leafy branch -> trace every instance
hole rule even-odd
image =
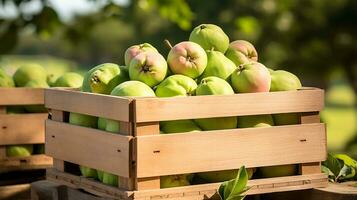
[[[242,200],[244,199],[246,195],[244,193],[250,189],[250,188],[247,187],[248,178],[248,174],[246,169],[243,165],[239,170],[236,178],[229,181],[226,181],[221,184],[219,188],[219,195],[221,199],[222,200]]]
[[[356,175],[357,167],[357,161],[354,160],[350,157],[344,154],[338,154],[332,155],[334,154],[328,154],[327,160],[322,163],[322,171],[328,175],[330,183],[331,182],[341,182],[351,180],[357,180],[357,173]]]

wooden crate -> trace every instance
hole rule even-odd
[[[324,105],[324,91],[316,88],[304,88],[298,91],[240,94],[221,96],[204,96],[161,98],[144,97],[138,98],[128,98],[55,89],[45,89],[45,106],[50,108],[53,115],[52,120],[46,120],[46,153],[54,158],[54,168],[47,171],[47,178],[75,188],[80,188],[97,195],[104,197],[123,199],[204,199],[217,197],[218,183],[187,186],[183,187],[160,189],[160,176],[232,169],[238,169],[242,164],[248,168],[290,164],[300,164],[300,175],[283,177],[250,180],[248,185],[252,187],[247,194],[256,194],[297,190],[327,186],[327,176],[320,171],[320,162],[326,159],[326,135],[325,124],[320,123],[319,114]],[[296,125],[209,131],[205,131],[193,133],[159,134],[159,121],[185,119],[252,115],[282,113],[301,113],[301,124]],[[68,111],[117,120],[120,125],[120,134],[114,134],[100,130],[68,124]],[[119,176],[118,188],[105,185],[99,182],[82,177],[73,170],[73,164],[87,166],[109,172]]]
[[[28,144],[39,144],[44,143],[44,125],[45,121],[48,117],[48,113],[34,113],[12,114],[7,114],[6,110],[6,106],[25,105],[37,105],[44,104],[44,89],[24,88],[0,88],[0,162],[0,173],[21,170],[44,169],[52,166],[52,159],[44,154],[34,155],[26,157],[7,157],[5,145]]]

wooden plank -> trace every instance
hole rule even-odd
[[[312,89],[310,90],[288,91],[280,92],[258,93],[252,93],[229,95],[194,96],[190,97],[151,98],[139,98],[135,99],[135,109],[136,122],[142,122],[159,121],[183,119],[210,118],[216,117],[235,116],[282,113],[319,111],[323,109],[324,103],[324,92],[320,89]]]
[[[52,167],[52,158],[47,156],[43,154],[38,154],[40,155],[33,155],[25,157],[9,157],[0,159],[0,172],[7,172],[19,170],[27,170],[40,169],[44,169],[50,167]]]
[[[163,189],[143,190],[131,192],[108,186],[101,184],[94,180],[86,179],[56,170],[50,168],[47,172],[49,180],[75,188],[79,188],[96,195],[107,198],[126,199],[133,199],[137,200],[144,199],[176,199],[180,200],[193,199],[203,199],[204,196],[208,198],[216,195],[220,183],[216,183],[196,185]],[[327,184],[327,178],[325,174],[320,173],[318,174],[292,176],[264,179],[248,180],[248,186],[252,188],[247,193],[247,195],[261,194],[264,193],[279,192],[314,188],[319,187],[325,187]]]
[[[128,199],[132,194],[132,192],[106,185],[94,180],[81,177],[70,174],[53,169],[48,169],[47,172],[47,180],[54,181],[58,183],[66,185],[73,188],[78,188],[99,196],[111,198]]]
[[[44,123],[49,114],[37,113],[35,114],[18,114],[0,115],[0,145],[23,144],[29,144],[44,143]]]
[[[0,199],[4,200],[7,199],[12,199],[23,200],[28,199],[28,197],[30,193],[30,184],[18,184],[18,185],[0,186]]]
[[[65,112],[59,110],[51,109],[49,111],[51,118],[51,120],[59,122],[64,122],[65,120]],[[65,165],[64,161],[56,158],[53,158],[53,166],[54,168],[64,172],[65,170]],[[45,144],[45,149],[47,155],[47,144]]]
[[[0,101],[0,105],[33,105],[44,104],[44,89],[42,88],[27,88],[21,87],[23,88],[0,88],[0,92],[1,96]]]
[[[7,157],[6,154],[6,146],[0,146],[0,159],[3,158]]]
[[[88,93],[75,91],[55,89],[45,89],[45,106],[48,108],[59,110],[84,114],[101,117],[107,118],[115,120],[129,122],[130,118],[130,104],[132,100],[129,98],[120,97],[98,94]]]
[[[317,187],[323,187],[327,185],[327,178],[325,174],[319,173],[320,174],[308,175],[304,175],[283,177],[264,179],[257,179],[249,180],[247,185],[252,188],[247,192],[247,195],[252,195],[265,193],[278,192],[306,189]],[[214,183],[210,184],[206,184],[196,185],[181,187],[169,188],[157,190],[152,190],[134,191],[134,199],[144,198],[145,197],[149,199],[155,197],[159,199],[169,199],[169,195],[179,194],[183,197],[192,195],[193,196],[200,196],[202,200],[202,196],[210,197],[215,196],[219,187],[221,183]]]
[[[299,168],[300,174],[309,174],[320,173],[321,171],[321,163],[319,162],[314,162],[310,163],[303,163],[299,165]],[[320,123],[320,119],[319,112],[309,112],[305,113],[301,113],[301,115],[300,120],[302,124]],[[325,142],[326,148],[327,150],[327,139]],[[322,160],[326,160],[327,152],[324,154],[326,155],[324,159]],[[326,130],[325,133],[325,138],[327,138],[326,134]]]
[[[160,133],[159,126],[159,122],[152,122],[148,123],[136,123],[134,127],[134,133],[137,139],[148,135],[154,136],[152,135],[159,135]],[[135,189],[138,190],[155,189],[159,189],[160,187],[160,177],[158,176],[141,178],[137,175],[137,171],[138,169],[136,164],[135,174],[134,176],[136,181],[135,184]],[[137,155],[138,157],[137,151],[139,151],[139,147],[140,148],[135,142],[134,145],[133,157],[137,162]]]
[[[63,123],[47,120],[46,123],[46,153],[54,158],[97,169],[100,169],[120,176],[129,177],[129,158],[131,136],[124,136],[117,134],[112,134],[104,131]]]
[[[244,164],[247,168],[277,165],[294,164],[299,163],[318,162],[324,160],[326,155],[326,141],[325,128],[324,124],[305,124],[303,125],[296,125],[225,130],[190,133],[172,134],[152,136],[142,136],[136,138],[137,148],[137,176],[140,178],[146,177],[199,172],[208,171],[214,171],[238,168]]]
[[[134,182],[133,178],[131,174],[133,169],[132,162],[132,155],[133,154],[129,153],[129,165],[130,171],[129,169],[130,175],[128,175],[132,177],[126,177],[118,176],[118,187],[123,189],[132,190],[134,189]],[[132,122],[119,122],[118,120],[119,126],[119,134],[123,135],[132,136],[133,136]],[[130,149],[132,149],[132,144],[128,144],[130,145]]]
[[[6,114],[7,113],[6,106],[1,106],[0,104],[0,114]]]

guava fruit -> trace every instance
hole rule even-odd
[[[283,70],[277,70],[271,72],[271,85],[270,90],[271,92],[278,91],[284,91],[297,90],[301,88],[302,86],[300,81],[298,77],[291,73]],[[274,121],[276,125],[286,125],[299,124],[300,122],[300,114],[298,113],[285,113],[281,114],[275,114],[273,115]]]
[[[232,73],[231,78],[232,87],[236,93],[244,93],[265,92],[269,92],[270,88],[271,80],[271,76],[268,69],[262,64],[257,62],[253,62],[247,64],[239,65],[237,69]]]
[[[201,131],[200,127],[199,126],[195,124],[193,120],[176,120],[172,121],[161,121],[160,124],[160,130],[161,130],[163,134],[172,133],[190,132],[197,131]]]
[[[123,83],[122,83],[114,88],[110,94],[110,95],[115,96],[123,96],[142,97],[155,97],[155,93],[149,86],[142,82],[138,81],[127,81]]]
[[[207,65],[207,56],[205,50],[199,45],[193,42],[185,41],[177,44],[171,49],[168,55],[167,60],[170,70],[175,74],[181,74],[189,77],[194,79],[200,76],[204,71]]]
[[[169,188],[173,187],[186,186],[190,185],[190,180],[192,177],[192,175],[187,174],[183,174],[181,175],[177,175],[161,176],[160,179],[160,188]]]
[[[231,86],[224,80],[220,78],[211,76],[212,77],[207,77],[201,80],[201,81],[196,90],[196,95],[230,95],[234,94],[234,92]],[[237,117],[222,117],[218,118],[212,118],[196,119],[194,120],[195,122],[201,129],[206,130],[212,130],[229,129],[233,129],[237,127]]]
[[[197,83],[191,78],[183,75],[177,74],[178,75],[174,75],[170,76],[160,83],[157,87],[155,91],[156,96],[161,97],[185,96],[193,96],[197,87]]]
[[[79,74],[74,72],[68,72],[59,77],[55,82],[53,86],[56,87],[64,87],[79,88],[81,87],[83,82],[83,78],[82,75]]]
[[[83,78],[82,89],[80,89],[84,92],[91,92],[105,94],[110,94],[111,91],[114,87],[123,82],[129,80],[128,72],[125,66],[119,66],[115,64],[111,63],[103,63],[105,64],[98,65],[94,67],[87,72],[85,74]],[[94,90],[91,90],[93,86]]]
[[[105,184],[113,186],[118,186],[118,176],[107,172],[103,172],[102,178],[102,182]]]
[[[30,156],[33,152],[33,145],[31,144],[28,144],[24,145],[12,145],[6,146],[6,156],[11,157],[21,157]]]
[[[32,80],[28,82],[24,85],[24,87],[35,88],[49,88],[49,86],[46,81],[34,80]],[[27,112],[35,113],[38,113],[47,112],[47,110],[44,105],[27,105],[25,106],[24,107]]]
[[[228,82],[230,82],[230,76],[236,68],[235,64],[230,60],[222,53],[218,51],[208,50],[206,51],[208,60],[206,68],[200,78],[203,78],[211,76],[215,76],[223,79],[227,81]]]
[[[96,179],[98,178],[97,175],[97,171],[95,169],[83,166],[79,166],[81,174],[85,177],[88,178],[92,178]]]
[[[17,87],[24,87],[28,82],[32,81],[43,82],[47,82],[47,73],[45,69],[41,66],[36,64],[30,64],[28,65],[22,66],[18,68],[13,76],[14,81]]]
[[[167,72],[168,67],[165,59],[162,55],[157,52],[144,52],[137,55],[133,58],[132,58],[130,63],[129,66],[129,76],[131,80],[135,80],[140,81],[146,84],[151,87],[155,86],[165,79]]]
[[[263,178],[270,178],[275,177],[290,176],[297,175],[297,171],[298,169],[297,165],[278,165],[280,166],[275,166],[263,167],[259,168],[260,173]]]
[[[161,97],[187,96],[194,95],[197,87],[197,83],[191,78],[183,75],[178,74],[170,76],[158,85],[155,92],[156,96]],[[161,133],[176,133],[183,132],[200,131],[201,129],[191,120],[175,120],[173,121],[160,121],[160,127]]]
[[[128,76],[127,75],[118,65],[111,63],[104,63],[106,64],[101,64],[100,67],[95,70],[90,74],[89,83],[91,90],[91,92],[95,93],[106,94],[110,94],[110,93],[114,87],[123,82],[128,80]]]
[[[249,116],[239,116],[238,119],[238,128],[243,128],[260,127],[265,127],[274,126],[274,122],[272,116],[270,115],[251,115]]]
[[[123,83],[122,83],[114,88],[111,93],[110,95],[115,96],[127,96],[146,97],[155,97],[155,93],[154,92],[149,86],[142,82],[138,81],[127,81]],[[119,127],[119,122],[115,120],[107,119],[106,122],[106,126],[105,130],[111,132],[115,133],[119,133],[120,125]]]
[[[98,129],[103,130],[107,129],[106,128],[107,120],[106,118],[99,117],[97,123],[97,125]]]
[[[97,128],[97,117],[86,115],[85,115],[78,113],[73,113],[73,112],[69,114],[69,123],[75,125],[87,127],[92,128]]]
[[[300,124],[300,113],[282,113],[280,114],[274,114],[272,115],[274,120],[274,124],[277,125],[287,125]]]
[[[148,43],[142,43],[144,44],[134,45],[128,48],[125,52],[125,56],[124,58],[126,67],[127,65],[128,67],[130,63],[133,58],[139,54],[143,52],[158,52],[157,49],[150,44]]]
[[[228,48],[225,54],[227,57],[228,58],[234,62],[237,67],[240,65],[249,63],[253,61],[254,62],[258,61],[258,54],[255,48],[252,44],[247,41],[243,40],[237,40],[230,43]]]
[[[97,172],[97,177],[100,182],[103,182],[103,176],[104,172],[100,170],[96,170]]]
[[[225,170],[221,171],[203,172],[197,173],[196,175],[201,179],[208,183],[222,182],[230,180],[235,179],[237,175],[239,169],[234,169],[236,170]],[[252,177],[255,170],[254,168],[248,168],[247,170],[249,179]]]
[[[0,67],[0,87],[15,87],[15,84],[11,76],[7,75]]]
[[[209,50],[213,49],[220,52],[225,53],[229,45],[229,38],[219,26],[212,24],[202,24],[194,28],[190,35],[189,40],[198,44],[205,50]]]
[[[278,91],[283,91],[296,90],[301,88],[302,86],[300,81],[298,77],[291,73],[283,70],[278,70],[271,72],[271,83],[270,90],[271,92]]]

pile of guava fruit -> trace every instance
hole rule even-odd
[[[16,71],[13,76],[8,75],[1,67],[0,70],[0,88],[12,88],[16,87],[35,88],[49,88],[50,86],[55,87],[69,87],[80,88],[83,81],[83,77],[79,74],[72,72],[68,72],[62,75],[55,80],[55,82],[52,82],[52,75],[47,73],[45,69],[41,65],[35,64],[27,64],[27,65],[19,67]],[[10,145],[6,146],[6,155],[9,157],[22,157],[29,156],[33,154],[44,154],[44,144],[38,144],[34,145],[30,144],[18,144],[16,145]],[[43,105],[26,105],[22,106],[19,105],[15,106],[7,106],[6,108],[7,114],[34,113],[47,113],[47,111]],[[5,94],[0,94],[0,99],[2,95],[7,95]]]
[[[166,58],[154,47],[147,43],[130,46],[125,52],[124,59],[124,66],[111,63],[104,63],[93,68],[86,73],[83,80],[82,91],[116,96],[147,97],[168,97],[206,95],[230,95],[238,93],[268,92],[296,90],[302,87],[299,78],[289,72],[281,70],[275,71],[258,62],[258,54],[255,48],[250,42],[242,40],[230,41],[228,37],[220,27],[212,24],[202,24],[193,29],[188,40],[172,45],[167,41],[170,50]],[[265,115],[182,120],[160,122],[160,128],[161,134],[169,134],[181,132],[190,132],[228,129],[258,127],[267,127],[277,125],[287,125],[300,123],[298,112],[286,114]],[[236,178],[238,169],[222,171],[179,175],[161,176],[161,188],[183,186],[198,183],[220,182]],[[114,133],[119,133],[119,123],[110,119],[101,118],[70,112],[69,123],[103,130]],[[258,172],[253,176],[264,177],[271,177],[293,175],[298,171],[295,165],[263,167],[258,169],[248,169],[249,176],[252,177],[254,172]],[[116,186],[118,182],[118,177],[112,174],[81,165],[80,169],[83,176],[97,179],[106,184]]]

